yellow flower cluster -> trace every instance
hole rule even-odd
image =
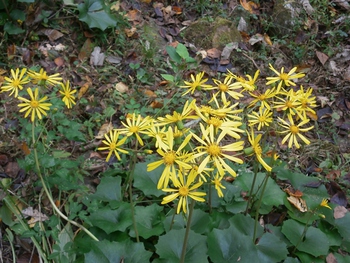
[[[271,172],[277,154],[266,154],[267,147],[266,137],[272,129],[283,136],[281,143],[287,143],[288,147],[300,148],[300,140],[306,144],[311,143],[303,133],[311,130],[309,115],[315,115],[316,101],[311,88],[305,90],[302,86],[298,89],[293,88],[297,86],[293,81],[305,75],[297,72],[295,67],[288,73],[284,73],[283,67],[280,73],[270,65],[271,70],[278,76],[267,78],[266,89],[260,89],[257,84],[259,71],[255,72],[254,77],[247,75],[243,77],[235,75],[231,72],[225,75],[224,80],[213,79],[210,85],[203,72],[191,76],[191,81],[184,81],[184,85],[179,87],[184,89],[183,95],[190,95],[199,92],[203,93],[202,98],[209,98],[207,103],[203,100],[199,103],[194,99],[187,100],[180,111],[176,111],[163,117],[153,118],[149,116],[143,117],[135,113],[127,117],[126,122],[122,122],[122,127],[111,131],[105,135],[104,146],[98,150],[108,150],[107,162],[113,153],[120,159],[118,152],[125,153],[126,149],[121,146],[130,138],[134,137],[138,145],[154,150],[160,159],[148,164],[147,170],[151,172],[161,166],[162,172],[156,187],[170,194],[163,199],[162,204],[167,204],[178,199],[177,208],[177,214],[181,211],[187,212],[190,198],[202,203],[206,194],[202,184],[210,184],[214,186],[219,197],[223,197],[224,181],[225,176],[238,176],[232,164],[243,164],[244,155],[254,155],[257,161],[266,171]],[[248,107],[243,107],[240,101],[243,97],[245,101],[250,101]],[[244,149],[245,139],[250,145]],[[246,130],[246,125],[250,126],[250,131]],[[121,140],[118,135],[126,135]]]
[[[25,112],[24,118],[27,118],[30,114],[31,121],[33,122],[37,119],[42,119],[42,117],[47,115],[47,111],[49,111],[52,104],[48,102],[48,96],[40,96],[41,87],[47,88],[51,86],[58,85],[61,87],[60,94],[62,94],[62,100],[67,107],[70,108],[75,104],[75,99],[74,94],[77,91],[71,89],[69,81],[63,83],[59,73],[51,75],[47,75],[47,72],[43,68],[38,72],[25,68],[21,69],[17,68],[16,70],[11,69],[11,77],[5,77],[5,83],[0,88],[0,92],[9,92],[9,96],[13,96],[23,103],[17,104],[20,108],[19,112]],[[25,86],[28,86],[26,90],[29,99],[18,95],[23,90]],[[34,89],[33,86],[39,86]]]

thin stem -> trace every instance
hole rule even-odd
[[[213,185],[209,184],[208,197],[209,213],[210,215],[212,212],[212,186]]]
[[[258,167],[258,165],[255,161],[254,163],[254,175],[252,184],[249,194],[247,204],[245,211],[245,216],[248,212],[248,210],[252,200],[252,197],[256,181],[257,177]]]
[[[294,248],[292,252],[293,255],[297,249],[297,248],[304,238],[308,229],[309,226],[308,225],[309,222],[313,214],[313,213],[310,212],[310,216],[308,218],[306,223],[305,224],[304,229],[301,236],[300,237],[300,238]]]
[[[189,213],[186,226],[186,230],[184,239],[182,249],[180,263],[184,263],[185,261],[186,251],[189,235],[190,227],[193,213],[195,202],[195,200],[192,200],[191,203],[189,210]]]
[[[261,191],[260,198],[259,198],[257,207],[255,215],[255,222],[254,227],[253,242],[255,243],[257,231],[257,227],[258,223],[259,212],[262,202],[264,193],[266,189],[267,184],[270,174],[270,172],[267,172],[265,177],[263,187]]]
[[[34,156],[36,165],[37,173],[41,181],[44,190],[48,198],[50,203],[57,214],[65,220],[81,229],[87,234],[95,241],[99,241],[92,233],[83,226],[75,221],[71,220],[60,211],[55,204],[55,203],[45,183],[45,182],[41,173],[36,145],[35,140],[35,132],[34,134],[35,125],[33,121],[32,124],[32,136]]]
[[[131,164],[129,176],[128,181],[129,187],[129,197],[130,201],[132,218],[133,222],[133,227],[134,229],[137,242],[140,242],[139,235],[136,222],[135,215],[134,205],[133,201],[132,186],[134,174],[135,167],[137,160],[137,156],[138,142],[136,139],[135,149],[132,160],[132,164]]]
[[[7,196],[3,199],[6,204],[6,205],[12,212],[16,217],[17,218],[24,229],[29,230],[29,228],[27,224],[23,221],[21,213],[18,211],[18,207],[16,206],[10,197]],[[35,237],[31,237],[31,239],[37,249],[40,256],[44,261],[46,263],[48,263],[45,253],[42,249],[41,246]]]

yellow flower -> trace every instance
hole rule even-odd
[[[75,106],[75,98],[73,94],[76,93],[76,90],[73,90],[71,89],[69,80],[65,83],[67,84],[60,83],[62,88],[63,89],[59,91],[63,96],[62,100],[68,108],[72,108],[73,103]]]
[[[228,76],[224,79],[224,83],[219,80],[213,79],[214,83],[218,86],[214,86],[210,88],[207,89],[210,90],[214,90],[212,89],[219,90],[212,96],[216,98],[219,94],[221,95],[221,99],[224,104],[226,104],[228,101],[226,95],[227,95],[237,100],[241,97],[243,97],[243,96],[240,92],[234,91],[241,88],[242,87],[240,83],[230,83],[232,82],[232,78]]]
[[[199,117],[190,114],[194,111],[195,100],[193,100],[189,103],[188,99],[182,109],[182,112],[180,113],[174,111],[172,116],[168,114],[164,117],[159,117],[158,119],[161,123],[163,125],[174,123],[181,125],[179,126],[183,125],[182,122],[183,120],[188,119],[195,119]],[[182,128],[184,127],[179,127]]]
[[[46,86],[60,84],[62,80],[59,73],[58,73],[51,75],[48,76],[46,70],[45,72],[43,68],[41,68],[39,72],[40,73],[33,71],[29,70],[28,73],[29,76],[33,79],[33,83],[42,86]]]
[[[23,108],[18,111],[21,112],[26,112],[24,117],[26,118],[30,113],[31,115],[31,121],[34,122],[37,115],[38,119],[42,119],[42,115],[46,116],[47,115],[46,110],[47,112],[50,108],[49,107],[53,104],[44,102],[47,100],[47,96],[42,97],[44,98],[38,99],[39,92],[37,87],[34,91],[34,95],[30,88],[27,88],[27,92],[30,96],[30,100],[27,99],[22,97],[17,98],[25,103],[21,103],[17,105]]]
[[[106,159],[106,162],[108,162],[112,154],[113,152],[119,161],[120,160],[121,160],[120,156],[118,152],[118,151],[123,153],[128,154],[128,151],[125,150],[119,147],[125,143],[127,137],[125,137],[118,141],[119,136],[120,134],[119,133],[116,129],[109,131],[109,137],[108,134],[104,134],[105,140],[102,141],[102,143],[108,146],[100,147],[99,146],[98,150],[109,150],[109,152]]]
[[[191,134],[186,137],[176,151],[174,148],[174,136],[173,131],[171,126],[166,133],[166,144],[168,145],[168,149],[164,150],[160,148],[157,151],[160,156],[162,156],[161,160],[150,163],[147,166],[147,171],[151,171],[162,165],[166,166],[165,167],[159,180],[157,186],[158,190],[168,186],[169,180],[175,176],[175,172],[176,168],[175,165],[177,165],[179,169],[190,169],[193,167],[189,164],[193,159],[192,154],[183,154],[181,151],[188,143],[190,140],[192,135]]]
[[[298,101],[298,97],[297,97],[295,92],[291,89],[286,95],[286,98],[281,98],[277,96],[276,97],[276,98],[281,101],[276,101],[274,102],[275,106],[273,106],[273,108],[277,108],[278,110],[282,110],[287,112],[287,114],[295,115],[295,111],[296,113],[298,110],[298,105],[300,105],[300,103]]]
[[[224,189],[226,189],[226,187],[222,185],[222,182],[221,184],[223,177],[224,176],[220,176],[219,173],[216,173],[216,175],[214,179],[213,181],[212,179],[212,184],[216,185],[215,186],[215,190],[216,188],[219,197],[223,197],[224,196],[222,191],[221,188]]]
[[[182,88],[187,88],[188,90],[183,93],[183,96],[189,93],[193,94],[196,89],[205,88],[210,88],[211,86],[212,85],[203,84],[209,79],[203,79],[204,73],[205,72],[201,72],[196,75],[196,78],[192,73],[191,76],[192,82],[183,81],[187,85],[179,86]]]
[[[209,163],[217,168],[220,175],[223,176],[227,170],[232,176],[236,176],[236,172],[226,163],[224,159],[227,159],[237,163],[244,163],[241,159],[225,153],[226,152],[236,152],[242,150],[244,142],[240,141],[223,146],[222,147],[220,142],[223,137],[219,135],[218,139],[214,139],[214,126],[209,126],[206,130],[200,122],[200,128],[202,133],[203,139],[202,139],[194,133],[193,136],[201,145],[195,148],[199,152],[194,155],[196,159],[204,155],[205,157],[202,161],[198,168],[198,173],[201,173],[206,167]]]
[[[178,170],[178,175],[173,178],[173,183],[176,188],[166,188],[161,191],[168,192],[175,192],[163,198],[162,204],[166,204],[173,201],[179,197],[179,201],[177,205],[177,212],[178,214],[181,210],[185,213],[187,213],[188,197],[199,202],[203,202],[206,200],[201,197],[206,195],[206,193],[197,191],[197,189],[204,183],[200,182],[194,184],[194,176],[185,176]],[[186,181],[185,183],[185,179],[187,179]]]
[[[320,206],[325,207],[331,209],[332,209],[328,204],[328,200],[327,199],[323,199],[320,205]]]
[[[239,102],[236,103],[230,106],[230,102],[229,102],[223,106],[220,106],[219,103],[215,97],[213,97],[214,99],[215,104],[216,108],[212,108],[212,110],[210,114],[223,120],[228,121],[234,120],[241,121],[242,119],[241,117],[237,115],[243,111],[243,109],[235,109],[239,104]]]
[[[296,93],[297,100],[300,104],[296,109],[300,112],[305,119],[306,117],[306,113],[309,112],[316,114],[316,113],[312,108],[318,107],[317,106],[316,101],[316,97],[314,96],[312,96],[313,89],[309,87],[304,93],[304,90],[302,85],[301,85],[299,90]]]
[[[119,134],[125,134],[129,137],[130,136],[135,135],[140,145],[143,146],[144,144],[139,134],[147,134],[147,130],[151,125],[152,121],[150,117],[148,115],[146,118],[142,118],[141,115],[137,115],[137,118],[135,113],[132,114],[131,118],[126,118],[127,123],[121,122],[122,124],[125,128],[116,129],[121,133]]]
[[[249,91],[254,91],[256,88],[255,83],[259,75],[260,71],[258,69],[255,73],[253,79],[250,75],[246,75],[246,76],[248,79],[247,81],[244,77],[238,76],[237,76],[230,71],[228,70],[229,73],[226,75],[234,79],[242,86],[244,90]]]
[[[264,108],[264,107],[270,110],[270,106],[268,102],[268,99],[275,97],[276,94],[273,87],[273,89],[268,89],[263,93],[258,92],[254,93],[250,92],[248,93],[255,99],[251,101],[249,105],[250,107],[260,102],[260,108]]]
[[[285,131],[278,132],[282,134],[287,133],[287,135],[283,138],[282,143],[283,144],[288,140],[289,140],[288,145],[289,149],[293,147],[294,144],[297,148],[301,148],[298,142],[298,137],[306,144],[310,144],[310,142],[305,136],[301,134],[301,132],[305,132],[311,130],[315,126],[313,126],[306,128],[301,128],[301,127],[309,122],[309,119],[303,119],[300,123],[296,125],[291,115],[289,113],[288,116],[289,123],[282,119],[278,117],[278,118],[282,124],[279,123],[280,126],[286,129]]]
[[[24,76],[27,70],[26,68],[23,68],[20,72],[18,68],[17,68],[15,72],[12,68],[11,71],[12,78],[5,77],[6,82],[4,86],[1,87],[1,91],[10,91],[12,92],[8,95],[11,96],[14,92],[14,97],[17,98],[18,94],[18,90],[22,90],[23,88],[23,86],[21,86],[30,82],[29,77],[30,76]]]
[[[261,139],[262,135],[260,134],[259,134],[255,137],[253,129],[251,129],[251,135],[247,130],[248,139],[253,149],[255,155],[260,164],[268,171],[270,172],[273,169],[263,160],[262,155],[262,151],[261,147],[259,143]]]
[[[242,133],[245,131],[244,130],[237,128],[242,125],[242,122],[235,121],[231,121],[223,120],[215,116],[210,116],[202,114],[201,110],[202,109],[196,106],[195,105],[195,109],[198,116],[206,123],[210,126],[210,125],[214,126],[214,131],[217,133],[219,129],[222,131],[221,136],[225,136],[227,134],[234,138],[239,139],[242,137],[237,133]]]
[[[269,65],[269,68],[278,76],[276,77],[269,77],[265,78],[269,81],[265,84],[268,85],[269,85],[279,81],[277,89],[277,91],[278,93],[281,88],[283,83],[286,86],[296,86],[296,85],[292,80],[304,77],[306,75],[303,73],[299,73],[293,74],[296,72],[297,68],[297,67],[292,68],[289,72],[290,73],[285,73],[284,71],[284,67],[281,68],[281,72],[279,72],[275,69],[273,67],[270,63]]]
[[[165,150],[168,149],[168,146],[165,141],[166,134],[165,131],[166,127],[162,127],[162,128],[153,121],[152,122],[149,128],[145,130],[145,134],[155,139],[155,147],[158,148]]]
[[[259,113],[255,112],[252,112],[252,114],[248,114],[249,127],[250,126],[252,126],[258,124],[258,130],[259,130],[265,126],[269,126],[270,122],[271,124],[273,120],[272,115],[273,113],[267,109],[262,109],[260,106],[259,111]]]

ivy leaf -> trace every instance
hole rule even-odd
[[[158,236],[164,232],[163,222],[164,218],[161,213],[163,209],[164,208],[156,204],[152,204],[152,205],[144,207],[138,206],[135,207],[135,219],[139,235],[144,238],[147,239],[152,236]],[[135,237],[135,233],[132,229],[130,235]]]
[[[230,228],[222,230],[218,229],[214,229],[208,236],[208,253],[211,260],[216,263],[237,262],[245,263],[256,262],[266,263],[279,262],[286,258],[288,251],[285,243],[281,242],[277,237],[269,233],[265,233],[259,240],[258,244],[253,244],[251,236],[245,235],[235,229],[233,225]]]
[[[294,246],[298,244],[297,250],[304,252],[313,255],[311,256],[317,257],[323,255],[327,255],[329,248],[329,243],[327,237],[321,230],[311,226],[308,227],[306,234],[303,240],[300,243],[300,239],[304,230],[305,225],[300,223],[294,220],[290,219],[285,221],[282,227],[282,232],[289,240]],[[317,246],[315,246],[315,242],[317,239]]]
[[[121,191],[121,177],[117,176],[119,177],[104,177],[102,178],[100,183],[97,187],[97,190],[95,194],[91,195],[92,198],[101,200],[102,201],[120,201],[122,200]]]
[[[108,27],[115,27],[117,22],[116,18],[110,14],[108,9],[105,5],[103,0],[87,0],[82,3],[78,5],[79,15],[79,20],[85,22],[91,28],[98,28],[102,30],[104,30]]]
[[[117,209],[113,210],[109,207],[104,207],[92,213],[89,219],[93,224],[93,225],[98,227],[105,231],[108,234],[117,231],[125,232],[126,228],[132,225],[132,219],[130,211],[130,204],[122,202]]]
[[[129,240],[122,242],[111,242],[107,240],[98,241],[91,241],[91,251],[85,254],[85,263],[96,263],[94,262],[105,263],[127,262],[140,263],[149,262],[152,253],[145,250],[143,243],[134,243]]]
[[[171,230],[166,234],[159,237],[158,245],[155,245],[157,254],[160,256],[160,260],[157,262],[178,263],[181,257],[182,247],[186,230],[187,229],[181,229],[179,230]],[[186,250],[185,262],[188,263],[199,262],[204,263],[208,263],[207,254],[206,237],[202,235],[198,234],[191,230],[189,232],[189,237]],[[225,262],[230,262],[229,260]]]
[[[158,189],[157,188],[157,184],[162,172],[162,168],[161,167],[154,170],[150,172],[147,171],[147,164],[150,162],[147,162],[143,163],[137,163],[135,167],[134,174],[134,186],[142,191],[145,195],[150,196],[154,196],[158,197],[165,194],[164,193],[164,192]]]

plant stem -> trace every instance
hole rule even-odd
[[[259,198],[257,207],[255,215],[254,233],[253,236],[253,243],[255,243],[257,231],[258,222],[259,212],[262,202],[264,193],[266,189],[267,184],[270,174],[270,172],[267,172],[264,180],[263,187],[261,191],[260,198]]]
[[[300,237],[300,238],[294,248],[292,252],[293,255],[297,249],[297,248],[304,238],[308,229],[309,226],[308,225],[309,222],[313,214],[313,213],[310,212],[310,215],[305,224],[304,229],[301,236]]]
[[[195,200],[192,200],[191,203],[189,210],[189,213],[186,226],[186,230],[183,244],[182,249],[180,263],[184,263],[185,262],[186,250],[189,236],[190,226],[192,218],[195,202]]]
[[[41,173],[36,145],[35,138],[35,131],[34,133],[35,128],[35,124],[36,123],[32,122],[32,134],[33,148],[35,161],[36,165],[37,173],[41,181],[44,190],[48,198],[50,203],[57,214],[65,220],[81,229],[87,234],[95,241],[99,241],[92,233],[83,226],[75,221],[71,220],[60,211],[55,204],[55,203],[46,185],[42,175]]]
[[[140,242],[139,235],[136,222],[135,215],[134,205],[133,201],[132,186],[134,174],[135,167],[137,160],[137,156],[138,142],[136,139],[135,150],[133,156],[131,165],[130,170],[128,181],[129,189],[129,197],[131,208],[132,219],[133,223],[133,227],[134,229],[137,242]]]
[[[252,184],[249,194],[247,204],[245,211],[245,216],[248,212],[249,206],[252,200],[252,197],[256,181],[258,169],[258,165],[255,161],[254,164],[254,175]]]
[[[7,196],[4,199],[3,197],[4,202],[8,208],[9,208],[19,221],[22,226],[25,230],[29,231],[29,228],[27,224],[23,221],[22,216],[18,209],[18,208],[11,198]],[[31,239],[35,246],[40,256],[43,260],[46,263],[48,263],[48,261],[44,252],[42,249],[41,245],[39,243],[36,239],[35,237],[31,237]]]

